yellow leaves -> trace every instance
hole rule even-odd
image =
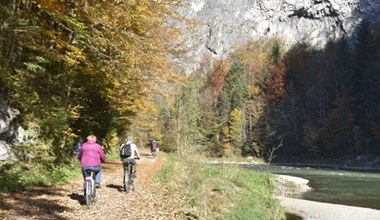
[[[68,126],[65,126],[62,131],[63,135],[68,138],[71,139],[73,139],[77,137],[78,136],[74,133],[72,128]]]
[[[77,64],[78,64],[78,62],[70,57],[71,56],[65,55],[58,55],[57,58],[63,61],[69,66],[73,66]]]
[[[231,143],[225,143],[222,145],[223,155],[224,156],[229,157],[233,155],[233,147]]]
[[[247,92],[250,97],[258,95],[261,93],[261,89],[257,86],[253,85],[248,85],[247,88]]]
[[[18,50],[25,52],[25,60],[22,56],[23,63],[17,67],[17,81],[11,82],[19,88],[25,90],[24,94],[32,94],[32,98],[27,97],[19,103],[26,103],[24,108],[38,111],[37,107],[31,107],[34,102],[49,109],[52,105],[64,110],[58,114],[49,113],[50,118],[44,120],[53,130],[62,128],[65,123],[78,121],[83,123],[91,120],[96,114],[115,122],[112,117],[118,117],[124,121],[115,126],[125,127],[136,113],[140,113],[141,128],[151,127],[155,125],[151,119],[157,117],[158,110],[153,100],[143,96],[144,93],[155,93],[168,84],[186,79],[175,74],[167,57],[168,51],[167,42],[174,38],[173,29],[164,21],[171,13],[168,8],[169,1],[164,0],[165,5],[149,0],[141,0],[123,1],[119,0],[75,1],[55,0],[31,0],[20,2],[20,16],[29,18],[30,12],[34,13],[30,21],[33,26],[20,44],[22,48],[28,48],[28,50]],[[42,63],[31,58],[34,53],[44,57],[48,62]],[[45,79],[44,86],[32,80],[39,77]],[[93,104],[103,109],[98,112],[92,109]],[[70,136],[74,130],[64,131],[66,136]],[[74,128],[76,132],[83,128]]]
[[[63,61],[66,65],[71,66],[79,65],[80,63],[81,62],[86,60],[87,58],[85,54],[78,48],[74,46],[68,45],[66,46],[66,50],[64,50],[64,54],[59,54],[57,55],[57,59]]]
[[[141,100],[137,100],[135,104],[134,108],[139,109],[144,109],[144,105]]]
[[[265,72],[268,65],[270,53],[270,49],[271,47],[267,45],[271,43],[269,42],[250,42],[245,45],[245,46],[238,49],[235,56],[238,60],[242,62],[245,70],[250,76],[255,83],[258,83],[259,79],[263,77],[261,75]]]
[[[77,105],[79,106],[70,107],[72,106],[67,107],[69,108],[68,111],[68,116],[69,118],[74,120],[79,118],[80,116],[80,109],[84,107]]]
[[[230,120],[229,139],[238,146],[240,146],[241,142],[241,135],[243,132],[243,125],[244,121],[242,117],[242,112],[240,109],[236,108],[231,112]]]

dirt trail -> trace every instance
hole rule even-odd
[[[135,181],[135,191],[126,194],[122,189],[122,184],[123,170],[120,161],[111,161],[103,164],[102,186],[99,190],[99,197],[97,203],[90,209],[87,208],[83,200],[82,177],[68,184],[59,187],[34,189],[26,192],[1,194],[0,201],[0,218],[5,219],[106,219],[175,219],[174,211],[165,206],[165,198],[152,193],[154,189],[152,179],[154,175],[160,168],[161,164],[159,154],[156,159],[152,159],[148,149],[139,149],[142,157],[137,163],[137,177]]]

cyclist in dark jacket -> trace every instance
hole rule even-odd
[[[79,154],[80,150],[83,143],[83,138],[80,137],[78,140],[78,141],[75,146],[74,149],[74,153],[77,157]]]

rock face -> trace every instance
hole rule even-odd
[[[17,120],[19,113],[18,111],[10,108],[0,92],[0,162],[12,158],[13,154],[11,150],[11,145],[7,141],[13,142],[17,142],[21,143],[23,142],[24,130],[21,126],[18,125]]]
[[[373,22],[380,22],[380,0],[182,0],[186,4],[177,10],[181,15],[198,23],[191,32],[185,32],[181,44],[187,52],[183,57],[174,60],[187,64],[182,73],[188,74],[195,70],[206,57],[219,58],[228,56],[235,46],[253,40],[275,37],[282,39],[287,48],[298,42],[307,42],[311,45],[319,48],[323,47],[328,40],[334,40],[343,36],[350,37],[355,33],[355,28],[365,18]],[[194,64],[189,66],[189,61]]]

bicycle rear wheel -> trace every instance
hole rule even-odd
[[[92,204],[92,183],[88,181],[85,184],[85,196],[86,204],[88,208],[91,208]]]
[[[96,202],[98,194],[98,191],[95,185],[95,181],[93,181],[92,184],[93,191],[92,196],[92,203]]]
[[[155,151],[153,151],[152,154],[152,158],[155,159],[156,157],[157,152]]]
[[[124,175],[124,190],[127,192],[129,192],[130,188],[130,180],[129,169],[126,169]]]

